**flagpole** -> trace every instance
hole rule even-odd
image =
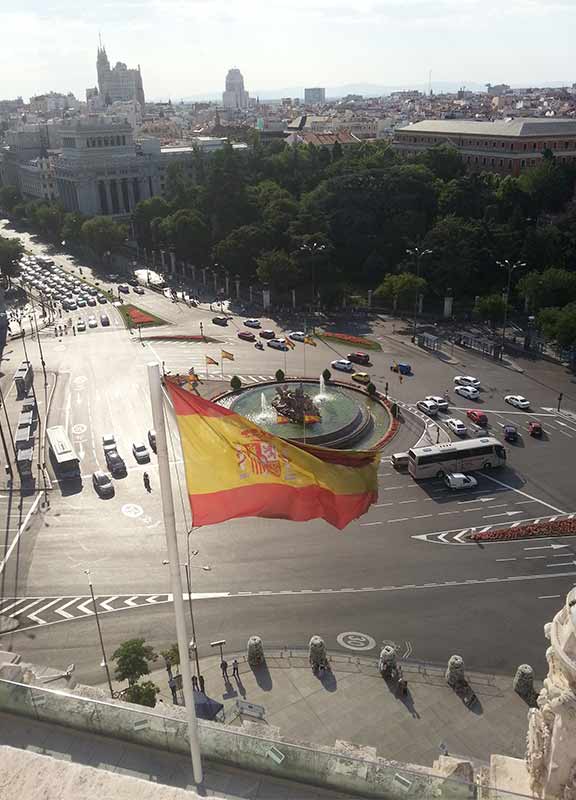
[[[176,625],[177,638],[183,687],[188,723],[189,740],[194,780],[198,786],[203,783],[203,774],[189,656],[183,595],[177,539],[175,514],[172,491],[165,425],[162,387],[158,363],[148,363],[147,367],[154,427],[156,434],[156,444],[165,531]]]

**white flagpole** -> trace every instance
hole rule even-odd
[[[187,636],[179,554],[176,533],[176,524],[171,482],[164,414],[162,385],[158,363],[149,363],[147,367],[154,427],[156,434],[157,455],[165,532],[169,563],[181,672],[188,723],[189,740],[194,780],[197,785],[203,783],[203,774],[191,674]]]

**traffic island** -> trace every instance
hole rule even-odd
[[[470,542],[476,542],[481,543],[488,542],[509,541],[538,538],[552,538],[566,536],[576,536],[576,514],[571,514],[561,519],[555,518],[545,521],[519,525],[515,527],[501,528],[485,531],[474,531],[467,534],[466,539]]]
[[[116,307],[121,315],[125,325],[129,329],[139,329],[165,325],[169,324],[165,320],[147,311],[141,309],[134,305],[124,303]]]
[[[325,331],[315,334],[317,338],[328,342],[347,345],[365,350],[380,351],[381,347],[378,341],[362,336],[358,336],[351,334]]]

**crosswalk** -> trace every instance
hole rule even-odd
[[[47,625],[70,620],[94,616],[94,603],[90,595],[79,595],[81,596],[3,598],[0,602],[0,615],[14,619],[19,623],[19,630],[26,630],[33,627]],[[98,613],[102,614],[168,603],[172,602],[172,594],[142,594],[97,596],[95,600]]]
[[[276,381],[275,376],[271,375],[256,375],[238,374],[237,376],[245,385],[250,384],[255,384],[273,381]],[[232,374],[215,372],[211,374],[206,375],[202,370],[198,370],[197,374],[201,382],[202,381],[230,381],[236,373]],[[172,371],[166,366],[167,375]]]

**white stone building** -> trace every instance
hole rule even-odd
[[[223,93],[223,105],[225,109],[234,110],[242,110],[248,108],[249,100],[249,96],[244,87],[244,80],[242,74],[238,68],[230,69],[226,77],[225,90]]]

